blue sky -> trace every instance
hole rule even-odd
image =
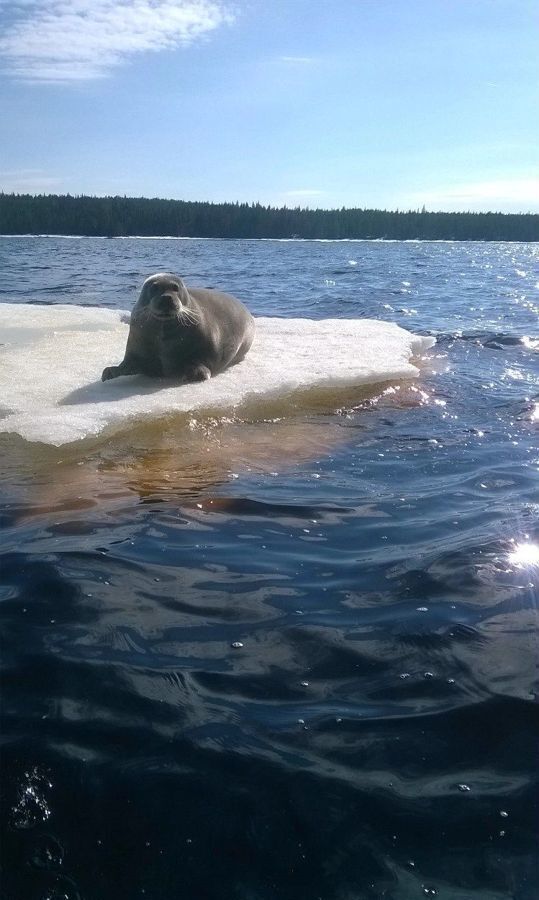
[[[0,186],[5,192],[119,194],[219,201],[232,200],[317,207],[343,206],[539,212],[539,3],[535,0],[25,0],[0,0],[0,112],[4,126],[0,155]]]

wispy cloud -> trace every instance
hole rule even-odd
[[[71,82],[104,77],[134,54],[172,49],[189,44],[234,19],[233,15],[220,0],[26,0],[22,3],[18,0],[11,8],[17,17],[0,38],[0,54],[4,60],[4,68],[13,75],[26,81]]]
[[[278,58],[279,63],[280,62],[286,63],[294,65],[309,65],[318,61],[315,57],[301,56],[282,56]]]
[[[440,189],[413,194],[410,200],[412,206],[426,205],[427,209],[478,211],[482,210],[501,211],[539,211],[539,178],[532,177],[508,178],[473,182],[441,187]]]
[[[64,191],[65,186],[65,180],[54,176],[49,175],[40,169],[20,169],[18,170],[0,170],[0,189],[7,193],[52,193]]]

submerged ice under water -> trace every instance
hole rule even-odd
[[[258,317],[254,343],[245,361],[207,382],[180,386],[159,379],[131,376],[101,384],[100,375],[106,364],[121,362],[126,346],[129,312],[58,305],[42,307],[0,304],[0,328],[4,343],[0,383],[1,396],[6,398],[0,432],[16,433],[27,440],[59,445],[99,434],[137,420],[181,412],[233,410],[256,397],[278,397],[294,390],[323,386],[372,384],[418,376],[418,369],[409,361],[435,344],[435,338],[415,336],[394,324],[369,320],[313,320]]]
[[[440,900],[536,900],[538,857],[537,601],[539,594],[539,249],[537,245],[433,243],[188,241],[1,238],[4,378],[3,429],[0,434],[1,486],[0,614],[2,633],[2,900],[13,900],[401,900],[435,895]],[[122,358],[127,327],[121,311],[132,304],[144,276],[158,270],[178,272],[190,284],[222,288],[241,298],[258,318],[261,342],[243,364],[208,383],[180,389],[129,379],[100,384],[101,368]],[[424,347],[410,332],[436,337],[436,345],[421,358]],[[261,392],[234,405],[249,379]],[[334,382],[352,369],[359,381]],[[384,382],[361,387],[365,373]],[[191,408],[171,413],[171,401]]]

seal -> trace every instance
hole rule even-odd
[[[251,346],[255,329],[254,319],[245,306],[233,296],[214,290],[194,288],[187,288],[180,278],[170,273],[157,273],[146,279],[132,313],[124,360],[119,365],[106,367],[102,374],[102,382],[124,375],[142,374],[150,376],[179,379],[182,383],[202,381],[218,374],[243,359]]]

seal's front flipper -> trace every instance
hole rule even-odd
[[[123,373],[120,370],[121,366],[109,366],[104,369],[102,373],[101,379],[103,382],[117,377]]]
[[[194,382],[200,382],[211,378],[211,372],[209,368],[202,364],[193,367],[188,370],[185,375],[185,380],[187,383]]]
[[[119,366],[110,366],[105,368],[102,373],[101,379],[103,382],[117,377],[128,375],[140,374],[142,370],[141,366],[136,362],[138,361],[132,359],[128,361],[125,358]]]

